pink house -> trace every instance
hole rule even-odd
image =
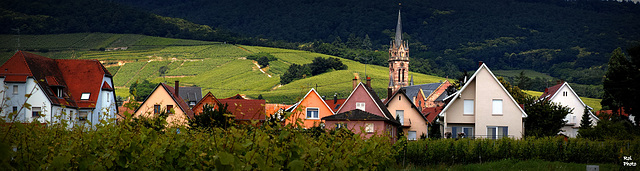
[[[325,122],[325,128],[330,129],[345,128],[357,134],[362,133],[367,139],[375,134],[382,135],[389,135],[392,139],[396,138],[397,127],[401,124],[395,120],[384,104],[370,86],[370,79],[368,79],[367,84],[359,83],[358,84],[338,110],[336,115],[327,116],[322,118]]]

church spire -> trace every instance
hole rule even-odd
[[[399,8],[398,17],[396,30],[395,37],[395,45],[399,47],[402,43],[402,30],[401,15],[401,11]]]

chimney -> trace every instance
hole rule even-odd
[[[353,84],[352,89],[355,89],[358,84],[358,80],[357,77],[354,77],[352,81]]]
[[[175,88],[174,86],[175,92],[174,96],[179,97],[180,97],[179,90],[179,81],[176,80],[175,83]]]
[[[371,88],[371,78],[367,76],[366,79],[366,85]]]
[[[337,98],[337,93],[335,93],[334,96],[334,104],[336,104],[338,99]]]
[[[391,97],[393,93],[392,89],[393,88],[389,87],[387,93],[387,99],[391,98]]]
[[[479,67],[483,65],[483,61],[479,61],[478,66]]]

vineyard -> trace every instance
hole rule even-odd
[[[311,88],[316,88],[322,96],[331,97],[335,94],[340,98],[345,98],[350,94],[353,78],[357,76],[362,78],[366,75],[372,78],[373,89],[384,99],[388,82],[388,68],[375,65],[367,65],[354,61],[341,58],[342,62],[348,66],[347,70],[334,71],[298,80],[285,85],[279,85],[280,76],[284,73],[291,64],[308,64],[316,57],[334,57],[332,56],[304,51],[242,45],[233,45],[222,42],[213,42],[155,37],[139,35],[123,34],[91,33],[73,34],[39,35],[20,35],[22,49],[31,51],[41,55],[53,58],[96,59],[108,64],[108,69],[114,76],[117,96],[128,97],[128,86],[137,81],[148,80],[154,82],[172,82],[178,80],[184,86],[195,85],[203,88],[204,93],[211,91],[216,97],[223,98],[239,94],[244,94],[251,98],[257,98],[260,94],[271,103],[293,103],[303,96]],[[253,62],[244,58],[251,53],[266,52],[276,57],[277,61],[271,61],[269,67],[261,68],[267,73],[262,73]],[[415,73],[411,73],[415,84],[433,83],[446,80],[445,78]],[[6,49],[0,53],[0,61],[4,62],[14,54],[15,45],[8,41],[0,43],[0,49]],[[598,109],[599,99],[584,99],[585,103]],[[100,51],[100,48],[108,49],[117,47],[128,47],[124,50]],[[159,72],[161,66],[167,66],[168,70],[163,77]],[[2,39],[13,40],[16,35],[0,35]],[[511,76],[518,73],[511,71],[500,71]]]

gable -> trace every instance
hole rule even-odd
[[[405,114],[409,114],[412,113],[419,116],[417,116],[425,121],[427,121],[427,120],[422,113],[411,101],[405,93],[401,90],[400,91],[396,91],[396,93],[390,98],[385,102],[385,105],[390,111],[393,114],[396,112],[390,109],[401,109],[405,111]],[[414,118],[415,116],[409,116],[405,115],[405,118]],[[392,116],[394,117],[398,117],[394,115]]]
[[[321,97],[317,92],[316,90],[312,88],[303,98],[290,109],[287,110],[290,111],[294,111],[300,107],[317,107],[327,111],[332,115],[335,114],[332,112],[334,112],[325,101]]]
[[[524,118],[528,117],[525,111],[521,108],[515,100],[509,93],[485,64],[482,64],[474,74],[460,90],[451,96],[451,100],[440,113],[439,116],[443,116],[450,107],[460,101],[459,103],[463,103],[459,99],[464,93],[466,97],[470,94],[473,94],[474,99],[481,97],[483,97],[488,94],[492,94],[499,93],[503,100],[503,104],[515,105]],[[466,90],[472,93],[465,94]],[[466,88],[470,88],[469,90]]]
[[[342,113],[356,109],[356,103],[365,103],[365,111],[370,113],[373,114],[381,116],[386,118],[386,117],[383,111],[379,105],[378,105],[370,94],[366,89],[364,84],[360,82],[358,85],[352,92],[347,99],[336,113]]]
[[[203,109],[205,104],[212,105],[216,105],[221,102],[210,92],[208,92],[204,97],[199,100],[193,108],[194,114],[199,114]]]

